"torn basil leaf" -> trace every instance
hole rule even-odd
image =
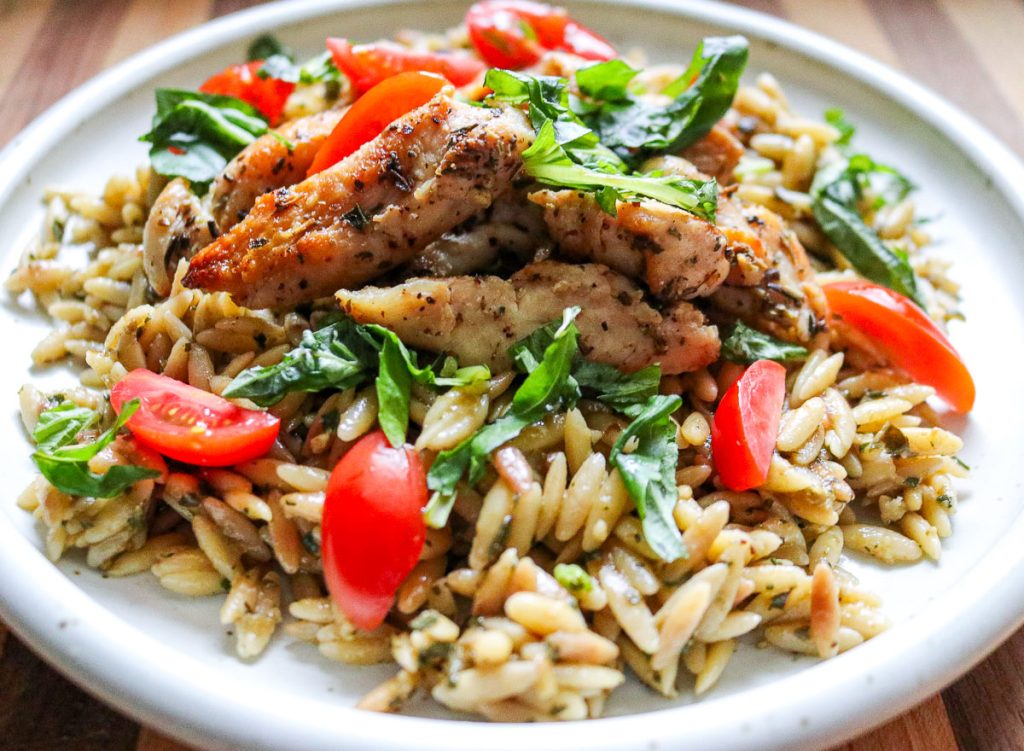
[[[233,97],[176,89],[156,89],[157,109],[150,131],[138,139],[151,144],[149,156],[153,169],[159,174],[170,177],[185,177],[197,191],[204,192],[209,183],[224,169],[230,159],[268,130],[267,122],[257,110],[247,103]]]
[[[780,340],[770,335],[749,327],[742,322],[738,322],[726,338],[721,343],[721,357],[737,363],[750,364],[758,360],[765,359],[780,362],[792,362],[805,360],[809,354],[806,348]]]
[[[140,405],[136,399],[124,404],[113,425],[88,444],[73,444],[81,431],[97,422],[99,417],[95,412],[64,402],[42,413],[33,435],[37,445],[31,459],[49,483],[62,492],[83,497],[106,498],[118,495],[137,481],[158,476],[159,472],[150,468],[127,465],[114,465],[101,474],[93,473],[87,463],[113,441],[119,431]]]
[[[275,56],[280,56],[290,60],[294,60],[294,55],[291,50],[282,43],[277,37],[272,34],[265,34],[258,37],[251,42],[247,50],[247,60],[251,62],[259,60],[266,60]]]
[[[675,424],[670,417],[682,404],[679,395],[657,395],[650,398],[645,406],[620,435],[609,454],[609,464],[618,470],[641,519],[645,540],[660,558],[670,562],[685,556],[686,550],[681,534],[674,520],[673,510],[678,499],[675,477],[678,455]],[[627,454],[626,447],[635,439],[636,448]]]

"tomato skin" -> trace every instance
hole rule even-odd
[[[471,83],[486,67],[482,62],[470,56],[451,53],[416,52],[392,43],[385,42],[352,46],[345,38],[328,38],[326,44],[331,53],[335,65],[348,77],[357,93],[362,94],[388,78],[404,72],[419,71],[434,73],[442,76],[457,87]]]
[[[892,365],[916,381],[932,386],[938,395],[958,412],[967,413],[973,408],[976,394],[975,384],[965,364],[941,329],[911,300],[885,287],[867,281],[837,281],[822,286],[831,314],[839,317],[848,325],[870,338]]]
[[[465,19],[471,41],[483,59],[493,67],[520,69],[535,64],[547,50],[559,50],[569,52],[591,60],[609,60],[617,56],[614,48],[604,39],[584,26],[572,20],[564,9],[529,0],[484,0],[471,6]]]
[[[329,591],[344,615],[358,628],[371,631],[382,623],[391,607],[398,587],[416,565],[424,544],[426,529],[422,511],[427,501],[426,475],[418,455],[409,445],[392,448],[381,430],[361,438],[337,463],[328,481],[321,528],[321,548],[325,580]]]
[[[403,115],[427,102],[447,85],[447,81],[439,75],[416,71],[396,74],[376,85],[353,103],[321,146],[309,168],[307,176],[313,175],[335,164],[381,133],[386,126]]]
[[[739,379],[732,384],[723,396],[715,412],[712,424],[712,457],[715,468],[723,484],[730,490],[741,491],[760,486],[766,481],[778,432],[785,395],[786,372],[784,366],[769,360],[758,360],[749,367]]]
[[[194,465],[215,467],[229,466],[264,456],[277,438],[280,419],[266,412],[242,408],[218,396],[145,369],[135,369],[113,386],[110,395],[111,405],[120,412],[123,403],[139,398],[140,407],[125,424],[138,442],[164,456]]]
[[[279,121],[283,113],[286,101],[295,88],[295,84],[278,79],[259,77],[257,73],[264,63],[261,59],[244,64],[232,65],[208,79],[199,89],[202,92],[236,97],[250,104],[261,112],[273,126]]]

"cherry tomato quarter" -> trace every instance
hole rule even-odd
[[[857,280],[835,282],[823,286],[831,315],[841,318],[844,323],[868,337],[892,365],[916,381],[932,386],[938,395],[958,412],[967,413],[973,408],[976,392],[972,376],[963,361],[941,329],[912,301],[892,290],[870,282]]]
[[[308,171],[307,176],[315,174],[334,165],[380,134],[387,125],[414,109],[425,104],[448,84],[444,78],[436,74],[414,71],[398,74],[386,79],[369,90],[349,108],[319,149]]]
[[[264,456],[278,437],[279,419],[267,412],[240,407],[222,398],[171,378],[142,369],[135,369],[112,387],[110,397],[112,406],[119,411],[124,403],[137,398],[141,404],[125,425],[137,441],[164,456],[187,463],[202,466],[229,466]]]
[[[344,615],[359,629],[372,630],[382,623],[391,607],[398,587],[417,564],[427,533],[422,511],[427,502],[426,474],[418,455],[411,446],[391,447],[382,431],[377,431],[362,438],[341,459],[332,471],[327,487],[321,530],[321,548],[325,580],[329,591]]]
[[[296,84],[273,78],[262,78],[257,74],[263,64],[262,59],[248,63],[232,65],[208,79],[200,88],[201,92],[235,97],[249,103],[263,114],[271,125],[278,123],[284,110],[287,99],[294,90]]]
[[[731,490],[742,491],[760,486],[766,481],[779,428],[785,395],[786,372],[784,366],[769,360],[757,360],[726,390],[715,412],[712,424],[712,457],[715,468],[723,484]]]
[[[343,38],[328,38],[326,43],[335,64],[350,81],[357,94],[362,94],[388,78],[400,73],[418,71],[434,73],[442,76],[457,87],[469,84],[483,72],[486,66],[479,60],[471,56],[457,53],[427,52],[414,51],[391,42],[382,42],[371,44],[353,45]]]

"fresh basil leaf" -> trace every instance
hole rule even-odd
[[[614,59],[609,61],[601,62],[577,70],[575,74],[576,81],[581,93],[588,98],[608,102],[623,100],[629,98],[628,87],[631,82],[640,72],[621,59]]]
[[[809,355],[807,348],[780,340],[749,327],[742,322],[738,322],[727,337],[722,341],[721,356],[728,360],[739,363],[750,364],[758,360],[765,359],[780,362],[804,361]]]
[[[650,398],[646,406],[620,435],[610,452],[609,463],[618,470],[641,519],[645,538],[650,547],[665,561],[673,561],[686,555],[686,548],[673,516],[673,510],[678,499],[675,478],[678,455],[676,440],[676,427],[669,416],[681,406],[680,396],[657,395]],[[624,451],[625,446],[636,438],[636,449],[629,454]]]
[[[863,220],[855,208],[835,199],[827,190],[813,197],[812,209],[816,220],[824,233],[856,270],[867,279],[887,287],[909,298],[924,307],[913,270],[908,261],[894,253]]]
[[[150,159],[153,169],[160,174],[170,177],[183,177],[189,180],[197,190],[203,191],[237,153],[267,131],[267,123],[253,107],[235,98],[174,89],[156,89],[157,110],[151,130],[138,140],[151,144]]]
[[[557,143],[552,123],[548,121],[543,124],[534,142],[523,154],[524,165],[527,173],[541,183],[586,191],[606,191],[600,204],[605,210],[614,209],[614,201],[609,207],[609,199],[626,200],[637,197],[653,199],[689,212],[714,223],[717,206],[717,184],[713,179],[706,182],[685,179],[674,175],[608,173],[584,166],[573,161],[562,146]]]
[[[334,63],[329,50],[301,64],[296,63],[293,58],[280,54],[271,56],[265,59],[257,74],[261,78],[271,78],[293,83],[300,83],[306,85],[321,82],[335,85],[335,91],[328,92],[328,96],[337,96],[337,86],[342,76]]]
[[[320,82],[331,82],[338,83],[341,79],[341,73],[334,63],[330,51],[325,51],[303,64],[298,70],[298,82],[305,84]]]
[[[844,147],[850,145],[852,139],[855,134],[856,130],[855,126],[847,119],[842,109],[833,107],[825,110],[824,114],[824,118],[827,123],[837,129],[840,135],[833,145],[840,147]]]
[[[112,497],[139,480],[158,476],[159,472],[145,467],[114,465],[102,474],[93,473],[88,467],[88,462],[114,440],[118,432],[139,407],[137,398],[125,404],[113,425],[91,443],[78,445],[71,444],[82,427],[73,434],[68,433],[77,425],[84,426],[94,424],[99,418],[88,419],[61,404],[44,412],[40,417],[44,427],[33,432],[34,439],[38,435],[43,439],[32,456],[33,461],[48,482],[60,491],[73,495],[100,498]],[[62,423],[62,428],[51,429]]]
[[[378,422],[392,446],[400,446],[404,443],[408,425],[411,388],[414,381],[427,386],[463,386],[490,379],[490,370],[484,366],[475,366],[456,370],[450,375],[439,377],[431,367],[419,367],[414,356],[394,332],[376,324],[359,327],[364,336],[374,346],[380,348],[379,361],[379,371],[375,382],[378,401]]]
[[[98,413],[90,408],[81,407],[69,401],[65,401],[42,412],[32,433],[38,452],[47,453],[73,442],[80,432],[94,425],[99,419]]]
[[[455,499],[457,484],[464,478],[472,485],[481,479],[491,452],[520,434],[524,428],[543,419],[546,415],[574,404],[579,398],[579,387],[571,373],[572,365],[578,351],[578,332],[573,322],[580,308],[571,308],[566,310],[561,323],[544,353],[514,395],[508,410],[501,418],[485,426],[454,448],[440,453],[435,460],[427,476],[428,488],[433,492],[425,512],[427,524],[438,529],[446,523]]]
[[[265,34],[258,37],[251,42],[247,50],[247,60],[251,62],[259,60],[266,60],[274,56],[281,56],[288,60],[294,60],[294,55],[291,50],[282,43],[272,34]]]
[[[748,43],[742,36],[705,38],[695,51],[689,67],[680,77],[668,85],[662,94],[673,99],[667,104],[646,99],[632,99],[616,87],[609,87],[614,98],[598,104],[587,106],[583,118],[595,131],[604,145],[610,148],[632,166],[652,156],[678,151],[703,137],[726,113],[731,105],[748,58]]]
[[[315,392],[328,388],[346,389],[370,380],[378,365],[378,350],[365,340],[352,320],[344,318],[314,331],[304,331],[300,345],[289,352],[275,365],[251,368],[241,372],[221,393],[226,397],[245,397],[264,407],[272,405],[289,393],[298,391]]]

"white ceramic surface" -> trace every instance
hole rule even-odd
[[[212,748],[352,750],[580,748],[597,749],[806,749],[839,742],[903,711],[976,663],[1024,619],[1024,502],[1018,464],[1024,439],[1024,400],[1013,396],[1024,333],[1023,201],[1013,190],[1024,184],[1022,165],[964,114],[878,63],[794,26],[740,9],[695,1],[570,2],[575,14],[624,49],[644,45],[654,61],[685,60],[701,35],[740,31],[753,41],[749,73],[770,69],[808,115],[839,104],[859,126],[857,147],[903,168],[920,186],[921,213],[942,216],[933,228],[964,287],[965,324],[954,324],[953,337],[978,379],[979,401],[969,420],[958,423],[968,444],[963,456],[975,469],[940,563],[885,571],[860,559],[848,562],[868,586],[883,594],[895,625],[890,631],[847,654],[822,664],[744,645],[716,689],[697,704],[689,696],[671,703],[631,683],[615,694],[608,719],[561,726],[504,726],[458,721],[420,702],[412,712],[445,719],[376,715],[351,709],[357,698],[393,668],[348,668],[325,662],[312,648],[278,637],[267,655],[252,664],[237,661],[216,615],[219,602],[186,600],[160,589],[149,576],[106,581],[73,558],[54,568],[40,553],[39,530],[13,500],[31,475],[30,453],[16,416],[16,389],[28,379],[51,383],[72,378],[66,371],[31,372],[27,367],[31,348],[46,326],[25,300],[3,300],[0,316],[9,351],[0,378],[5,491],[0,503],[0,613],[23,639],[71,678],[134,717],[190,742]],[[271,29],[299,51],[313,54],[327,33],[365,40],[389,35],[399,26],[440,30],[460,20],[463,2],[370,2],[335,0],[270,5],[218,20],[161,44],[93,80],[53,107],[0,153],[0,263],[5,276],[37,229],[42,187],[54,184],[99,191],[108,172],[126,172],[145,160],[145,148],[134,139],[147,128],[155,85],[193,87],[210,72],[242,57],[247,39]]]

